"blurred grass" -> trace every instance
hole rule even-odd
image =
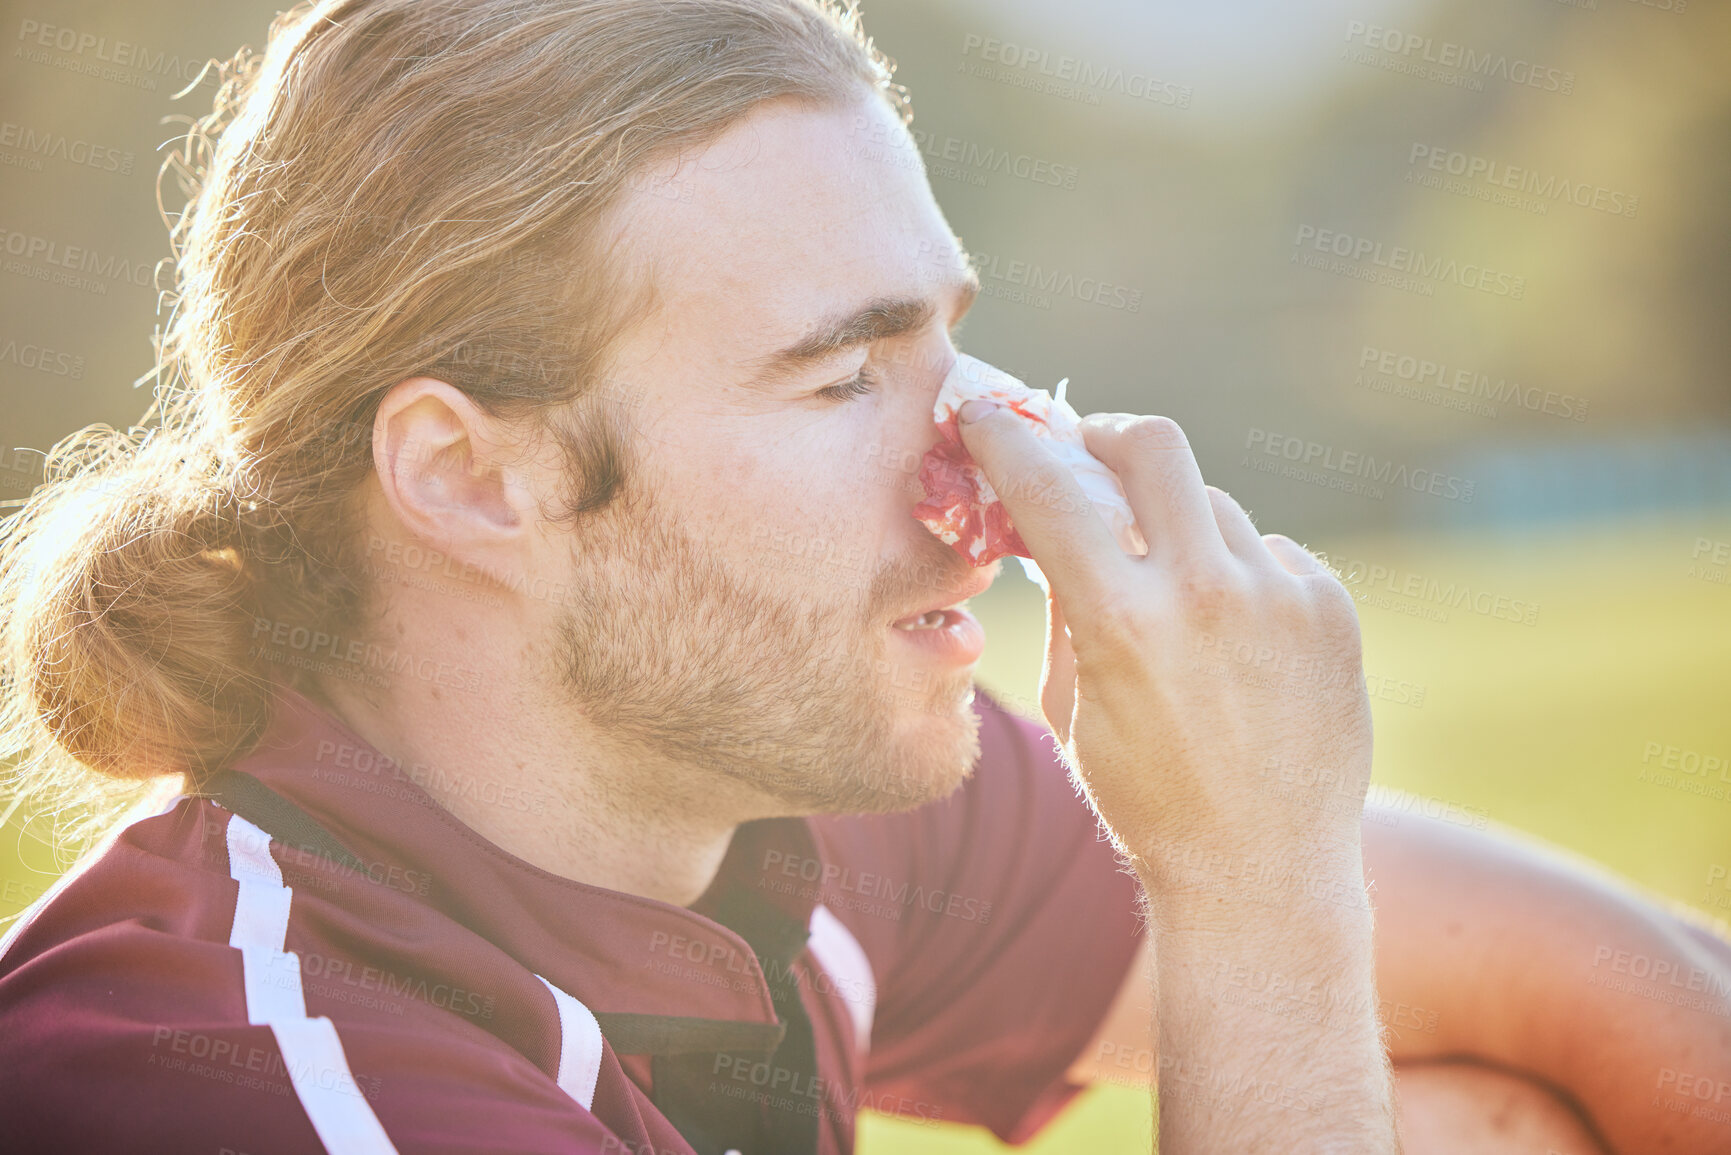
[[[1073,1155],[1081,1151],[1096,1155],[1144,1155],[1152,1149],[1150,1097],[1148,1091],[1101,1083],[1085,1091],[1033,1140],[1019,1148],[1003,1144],[984,1128],[949,1124],[921,1125],[867,1111],[860,1114],[855,1151],[860,1155],[986,1155],[1012,1151],[1028,1155]]]
[[[1455,609],[1440,623],[1365,602],[1360,611],[1368,671],[1426,688],[1420,708],[1375,700],[1376,782],[1484,810],[1498,820],[1600,861],[1656,893],[1716,914],[1706,887],[1710,866],[1731,866],[1731,803],[1640,780],[1643,752],[1650,742],[1731,757],[1731,585],[1688,575],[1695,540],[1731,541],[1731,515],[1664,522],[1622,522],[1491,537],[1381,535],[1307,542],[1341,565],[1382,566],[1402,584],[1408,574],[1540,605],[1535,625],[1525,626]],[[979,681],[1024,709],[1035,709],[1043,627],[1041,595],[1011,563],[992,591],[974,603],[989,637]],[[1025,1153],[1148,1151],[1148,1099],[1141,1091],[1106,1085],[1089,1089]],[[1008,1149],[979,1128],[917,1125],[867,1114],[860,1121],[861,1155],[976,1155]],[[0,918],[16,912],[53,882],[53,859],[38,837],[22,837],[14,814],[0,843]],[[1410,611],[1420,600],[1388,596]]]

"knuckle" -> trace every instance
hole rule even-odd
[[[1049,509],[1061,506],[1064,496],[1067,492],[1069,479],[1063,467],[1049,460],[1035,465],[1024,477],[1019,486],[1021,490],[1020,497],[1027,503]]]
[[[1090,415],[1082,419],[1079,427],[1086,446],[1097,456],[1106,461],[1121,462],[1127,444],[1126,439],[1128,429],[1142,418],[1132,414],[1112,412],[1103,412]]]
[[[1095,611],[1085,616],[1094,646],[1113,658],[1122,658],[1146,651],[1156,627],[1155,615],[1143,602],[1127,593],[1104,593]]]
[[[1302,583],[1317,596],[1329,599],[1344,598],[1350,605],[1351,595],[1344,585],[1332,572],[1325,569],[1320,569],[1313,573],[1305,575],[1301,578]]]
[[[1206,485],[1205,489],[1212,504],[1222,512],[1239,514],[1249,519],[1248,511],[1231,495],[1225,491],[1213,485]]]
[[[1296,563],[1302,571],[1307,568],[1320,572],[1332,572],[1315,553],[1288,536],[1280,533],[1261,534],[1262,542],[1274,556],[1284,563]]]
[[[1357,614],[1356,603],[1351,594],[1335,575],[1324,570],[1302,576],[1300,585],[1308,593],[1310,601],[1325,623],[1334,624],[1341,620],[1349,620],[1355,633],[1357,629]]]
[[[1062,466],[1054,462],[1047,461],[1041,463],[1033,473],[1033,479],[1041,490],[1054,490],[1064,487],[1069,480],[1069,474]]]
[[[1122,426],[1123,433],[1134,442],[1147,444],[1157,448],[1172,448],[1187,446],[1187,440],[1180,426],[1170,418],[1162,416],[1139,416],[1131,419]]]
[[[1288,626],[1302,626],[1312,614],[1309,597],[1300,581],[1283,571],[1258,576],[1256,595],[1259,604],[1265,606],[1276,621]]]
[[[1208,564],[1190,567],[1177,577],[1177,594],[1180,603],[1190,615],[1205,618],[1218,618],[1229,614],[1239,607],[1246,592],[1243,580],[1225,565]]]

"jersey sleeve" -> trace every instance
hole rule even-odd
[[[1123,870],[1089,806],[1076,794],[1045,727],[1009,713],[980,694],[982,756],[967,784],[950,799],[901,815],[825,819],[817,824],[833,881],[824,901],[861,942],[878,984],[864,1102],[889,1111],[985,1126],[1007,1142],[1022,1142],[1046,1123],[1078,1089],[1064,1074],[1092,1038],[1130,970],[1141,932],[1135,880]]]

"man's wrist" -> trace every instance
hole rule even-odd
[[[1368,923],[1371,909],[1364,881],[1362,851],[1355,837],[1293,852],[1222,848],[1212,844],[1165,845],[1157,852],[1144,856],[1132,855],[1129,860],[1148,898],[1157,926],[1164,931],[1192,931],[1208,935],[1237,935],[1250,923],[1273,926],[1294,918],[1313,925],[1317,920],[1337,921],[1343,928]]]
[[[1340,908],[1329,904],[1289,904],[1267,907],[1228,906],[1211,899],[1194,900],[1188,896],[1152,905],[1149,931],[1157,971],[1165,979],[1185,971],[1229,1000],[1235,994],[1252,1007],[1269,1000],[1268,1014],[1296,1010],[1279,1001],[1280,996],[1299,1000],[1306,1008],[1299,1020],[1355,1029],[1377,1021],[1372,912]],[[1277,990],[1264,990],[1261,984],[1272,984]]]
[[[1162,1144],[1183,1150],[1320,1149],[1383,1152],[1395,1150],[1392,1091],[1376,1006],[1370,910],[1290,898],[1266,905],[1183,888],[1150,897],[1158,1046]]]
[[[1317,1005],[1288,1022],[1267,1025],[1304,1033],[1306,1024],[1358,1037],[1374,1037],[1377,1031],[1374,961],[1374,918],[1359,869],[1349,878],[1340,878],[1340,869],[1315,867],[1277,879],[1239,878],[1230,888],[1168,884],[1162,893],[1149,892],[1149,929],[1156,967],[1162,978],[1183,985],[1201,984],[1228,1004],[1237,1001],[1255,1009],[1261,1002],[1252,984],[1239,991],[1235,975],[1254,975],[1287,989],[1314,994]],[[1277,1004],[1268,1014],[1291,1009]]]

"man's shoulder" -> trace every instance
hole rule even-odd
[[[0,1091],[0,1118],[10,1151],[111,1150],[162,1151],[234,1146],[229,1138],[263,1132],[282,1136],[280,1143],[264,1150],[313,1150],[317,1142],[285,1080],[266,1080],[262,1071],[276,1056],[265,1028],[249,1026],[245,1018],[187,1001],[200,998],[195,975],[205,970],[191,952],[175,951],[174,966],[157,973],[154,982],[138,982],[113,946],[126,939],[143,939],[149,932],[117,925],[112,936],[84,936],[0,978]],[[182,976],[178,998],[164,999],[160,983],[175,972]],[[124,957],[135,963],[142,955],[127,943]]]
[[[125,823],[59,878],[15,922],[0,944],[0,992],[16,970],[38,956],[70,950],[100,950],[164,939],[187,942],[219,941],[227,937],[226,917],[232,915],[234,884],[228,876],[223,814],[199,799],[180,797],[159,812]]]
[[[361,882],[295,895],[296,929],[284,944],[291,911],[286,888],[247,876],[229,860],[232,815],[205,800],[184,798],[162,813],[128,824],[25,915],[0,958],[0,1123],[8,1150],[246,1151],[247,1155],[322,1149],[311,1118],[377,1111],[394,1139],[412,1137],[416,1150],[478,1149],[490,1132],[509,1136],[513,1149],[553,1150],[599,1126],[495,1033],[491,1002],[405,967],[400,975],[369,964],[364,914],[391,900],[389,930],[415,936],[438,934],[437,915],[418,903],[418,923],[403,894]],[[496,1016],[514,1022],[542,990],[528,974],[500,995],[535,987]]]
[[[271,1093],[237,1104],[229,1059],[265,1042],[247,1017],[238,958],[227,942],[236,902],[220,848],[214,857],[202,848],[206,822],[197,800],[181,799],[167,810],[128,824],[62,878],[18,920],[0,956],[0,1109],[10,1150],[187,1150],[238,1133],[246,1109],[282,1128],[285,1141],[312,1138],[298,1109]]]
[[[0,1047],[35,1064],[80,1055],[103,1039],[126,1035],[134,1024],[174,1025],[183,1022],[246,1019],[238,984],[239,964],[228,942],[234,919],[236,884],[229,878],[220,841],[212,854],[206,830],[223,831],[205,803],[182,797],[162,812],[127,823],[59,880],[19,918],[0,945]]]

